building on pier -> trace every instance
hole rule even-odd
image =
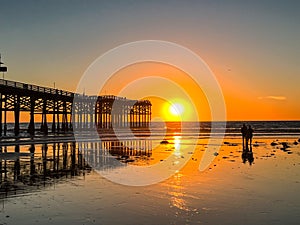
[[[112,128],[120,128],[124,127],[137,128],[148,128],[151,120],[151,102],[147,100],[143,100],[137,101],[119,97],[108,95],[110,96],[99,96],[97,100],[95,109],[96,121],[95,121],[98,129]]]
[[[114,128],[125,128],[127,127],[139,129],[149,128],[150,123],[151,119],[151,102],[148,100],[130,100],[126,98],[110,95],[98,96],[94,96],[76,95],[74,102],[73,114],[75,127],[80,130],[81,129],[86,129],[95,128],[98,130],[108,130]]]

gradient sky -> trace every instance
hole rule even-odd
[[[107,51],[121,44],[139,40],[157,39],[173,42],[186,47],[198,54],[208,65],[217,77],[223,91],[227,109],[228,120],[300,120],[300,93],[299,89],[300,81],[300,24],[300,1],[218,1],[214,0],[208,1],[103,1],[4,1],[0,1],[0,51],[9,70],[5,77],[9,79],[52,87],[54,81],[58,88],[74,91],[82,75],[89,65],[98,57]]]

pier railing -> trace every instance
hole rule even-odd
[[[41,93],[56,94],[64,96],[73,97],[74,95],[74,93],[62,90],[46,87],[44,87],[36,85],[28,84],[20,82],[12,81],[8,80],[0,79],[0,85],[5,85],[3,86],[18,88],[26,90],[41,92]]]

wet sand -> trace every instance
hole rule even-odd
[[[136,187],[126,186],[114,183],[102,177],[94,171],[87,171],[84,175],[58,180],[51,185],[42,186],[31,191],[1,199],[0,224],[124,224],[277,224],[299,224],[300,218],[300,169],[300,144],[295,144],[298,138],[278,137],[258,138],[254,140],[252,165],[247,161],[243,164],[241,140],[237,138],[226,138],[217,156],[208,169],[203,172],[198,171],[199,162],[206,147],[207,139],[199,139],[195,152],[184,168],[168,179],[157,184],[143,187]],[[156,163],[162,162],[174,148],[174,143],[171,136],[168,144],[162,144],[153,150],[153,155],[148,159]],[[130,163],[142,165],[145,161],[139,160]],[[40,148],[36,146],[36,155],[39,155]],[[283,142],[287,142],[288,148],[284,148]],[[186,144],[183,140],[181,145]],[[21,152],[26,150],[21,148]],[[271,144],[273,142],[279,145]]]

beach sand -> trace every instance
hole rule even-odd
[[[231,224],[299,224],[300,218],[300,144],[295,145],[297,138],[282,137],[254,138],[253,155],[254,160],[251,164],[247,161],[243,163],[241,139],[236,138],[225,138],[218,154],[207,170],[202,172],[198,170],[200,160],[206,148],[207,139],[200,139],[194,153],[188,163],[182,169],[165,181],[152,185],[141,187],[126,186],[114,183],[101,176],[96,172],[92,170],[80,175],[57,180],[50,185],[35,187],[28,191],[21,194],[11,195],[7,198],[2,196],[0,214],[0,224],[82,224]],[[162,163],[174,148],[173,138],[169,137],[169,144],[158,145],[149,160],[155,163]],[[37,145],[35,157],[41,157],[40,153],[41,149]],[[138,160],[131,163],[144,165],[145,161]],[[284,150],[282,142],[287,142],[290,147]],[[272,141],[279,145],[271,146]],[[24,146],[20,152],[27,150]]]

